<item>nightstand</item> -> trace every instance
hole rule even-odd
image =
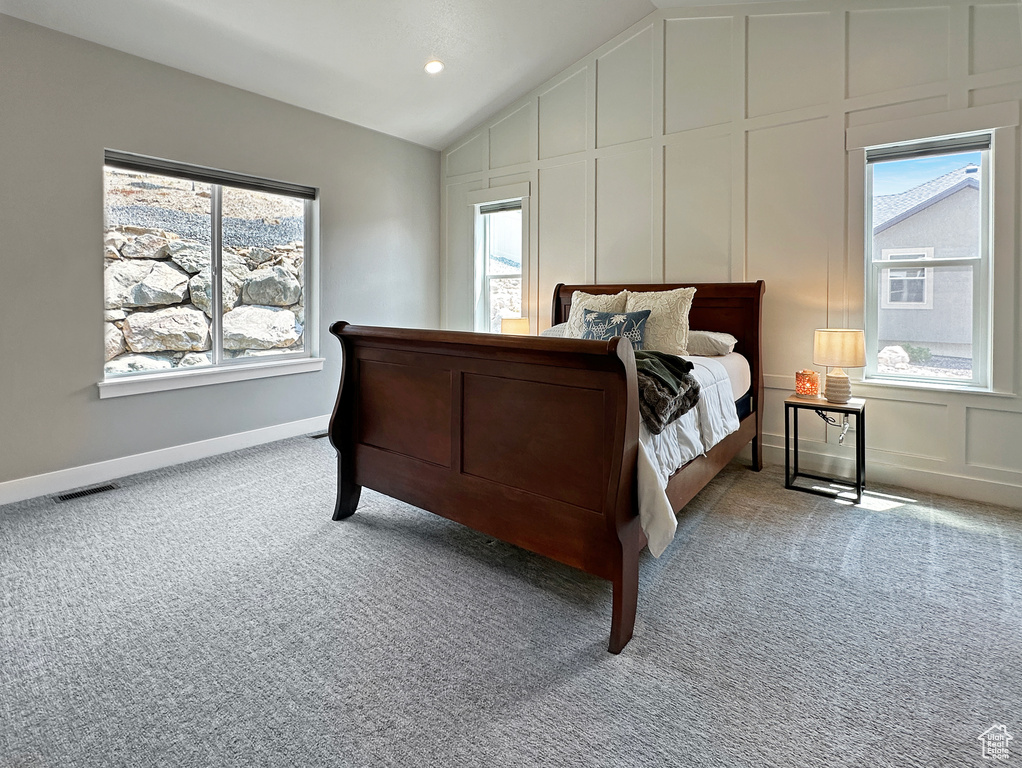
[[[864,432],[865,410],[865,399],[853,398],[843,404],[829,402],[823,398],[813,399],[792,395],[785,399],[785,488],[835,498],[834,493],[809,487],[799,487],[794,484],[799,477],[821,481],[849,485],[854,481],[808,473],[799,471],[799,412],[809,409],[833,426],[842,425],[841,443],[849,427],[849,417],[854,417],[855,465],[855,503],[860,504],[865,486],[865,436]],[[837,414],[836,418],[827,414]]]

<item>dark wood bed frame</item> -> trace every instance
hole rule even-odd
[[[621,338],[599,341],[357,326],[338,321],[329,329],[341,341],[343,358],[338,396],[328,432],[338,455],[338,487],[334,521],[354,514],[364,486],[613,582],[610,652],[619,653],[632,637],[638,597],[638,557],[646,542],[637,514],[635,477],[639,426],[635,364],[631,345]],[[734,283],[556,286],[554,293],[552,323],[566,321],[574,290],[601,295],[622,290],[655,291],[690,286],[697,288],[690,315],[691,328],[727,332],[739,339],[735,348],[749,360],[752,374],[752,409],[737,431],[677,471],[670,479],[666,495],[678,511],[751,441],[753,469],[761,468],[763,381],[761,354],[761,305],[765,284]]]

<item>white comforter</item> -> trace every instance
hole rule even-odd
[[[640,524],[647,537],[649,550],[657,558],[673,539],[677,526],[677,518],[666,496],[667,481],[676,470],[694,458],[704,453],[725,437],[738,429],[739,424],[731,383],[723,365],[712,358],[700,357],[687,357],[694,365],[693,374],[700,384],[701,392],[697,405],[670,425],[659,435],[651,434],[644,423],[640,423],[637,484]]]

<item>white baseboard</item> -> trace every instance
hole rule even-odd
[[[874,458],[867,458],[866,467],[867,491],[871,481],[893,486],[1019,509],[1022,496],[1022,486],[1013,483],[970,477],[949,472],[907,467]],[[800,462],[805,470],[849,477],[854,477],[854,463],[852,459],[832,456],[800,448]],[[784,466],[784,449],[779,445],[764,444],[764,462],[773,465]]]
[[[134,455],[56,471],[0,483],[0,505],[111,481],[126,476],[305,434],[324,431],[328,428],[330,416],[326,415],[238,433]]]

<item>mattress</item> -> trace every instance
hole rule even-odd
[[[736,352],[722,357],[685,357],[693,363],[693,374],[700,385],[700,397],[696,406],[668,426],[658,435],[653,434],[640,422],[637,480],[640,523],[646,535],[651,553],[658,557],[673,539],[677,526],[677,518],[666,494],[667,482],[671,475],[686,463],[703,454],[725,437],[738,429],[739,421],[736,404],[751,388],[751,372],[748,360]]]
[[[751,389],[751,369],[747,358],[740,354],[733,352],[725,356],[706,358],[688,357],[694,362],[698,360],[707,360],[719,362],[724,368],[731,384],[731,390],[733,394],[733,401],[739,401]]]

